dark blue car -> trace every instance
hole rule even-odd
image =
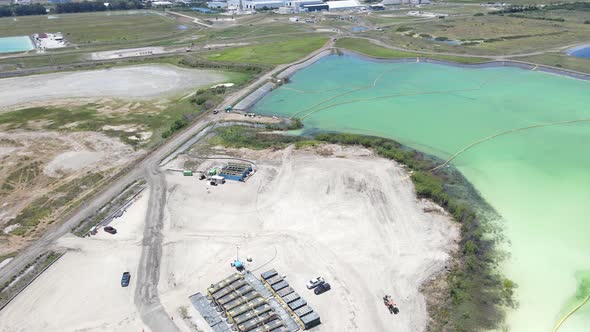
[[[122,276],[121,282],[121,286],[123,287],[127,287],[129,285],[130,279],[130,273],[128,272],[124,272]]]

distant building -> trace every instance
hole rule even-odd
[[[153,3],[152,1],[152,6],[169,6],[173,4],[172,2],[168,1],[154,1]]]
[[[289,7],[283,6],[278,8],[278,13],[284,15],[289,14],[293,14],[295,11],[293,7]]]
[[[413,5],[422,4],[429,4],[432,2],[429,0],[384,0],[382,3],[382,5],[392,5],[411,4],[415,4]]]
[[[346,10],[350,10],[362,7],[364,7],[359,4],[358,0],[343,0],[339,1],[326,1],[327,6],[328,4],[329,11]]]
[[[329,6],[327,4],[323,3],[319,4],[311,4],[303,5],[303,9],[306,11],[310,12],[317,11],[327,11],[329,10]]]
[[[323,4],[324,2],[320,0],[286,0],[285,2],[285,6],[292,7],[303,7],[304,5]]]
[[[284,1],[278,0],[255,0],[247,1],[249,0],[245,0],[241,3],[243,3],[243,9],[250,10],[272,9],[275,9],[284,6]]]
[[[383,10],[385,10],[385,6],[381,4],[374,4],[369,6],[369,9],[376,11]]]
[[[223,1],[209,1],[211,2],[207,2],[207,4],[208,8],[217,9],[224,9],[228,7],[228,3]]]

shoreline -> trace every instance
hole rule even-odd
[[[590,43],[586,44],[584,44],[568,48],[564,50],[564,54],[565,53],[568,55],[572,56],[572,53],[586,48],[590,48]]]
[[[590,74],[565,69],[561,69],[549,66],[514,60],[495,60],[471,64],[465,64],[451,61],[432,59],[427,57],[409,58],[382,58],[374,57],[358,52],[346,49],[331,48],[323,51],[312,57],[302,62],[289,67],[277,74],[276,77],[282,79],[287,79],[291,77],[299,71],[307,68],[327,56],[338,55],[333,52],[338,49],[342,55],[357,57],[363,60],[378,63],[428,63],[468,69],[478,69],[502,67],[516,68],[524,70],[528,70],[566,77],[586,81],[590,81]],[[248,111],[259,101],[269,93],[274,90],[275,86],[271,83],[267,82],[243,98],[239,103],[235,105],[234,109],[241,111]]]
[[[515,68],[540,72],[562,76],[586,81],[590,81],[590,74],[565,69],[561,69],[554,67],[515,60],[494,60],[477,63],[473,63],[467,64],[444,60],[432,59],[427,57],[407,58],[392,59],[386,58],[378,58],[369,56],[352,50],[342,49],[341,52],[345,55],[358,57],[366,61],[381,63],[415,63],[419,62],[450,66],[459,68],[476,69],[503,67]]]

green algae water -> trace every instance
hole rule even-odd
[[[514,68],[463,68],[424,63],[377,63],[349,56],[329,56],[296,73],[288,84],[275,90],[255,105],[254,111],[263,114],[302,117],[306,130],[329,130],[383,136],[445,159],[473,142],[500,132],[540,124],[590,118],[590,82],[544,73]],[[503,267],[506,275],[518,284],[516,298],[520,306],[508,313],[507,322],[512,331],[550,331],[556,322],[582,299],[590,278],[590,122],[578,122],[537,128],[506,134],[474,146],[453,160],[452,164],[458,168],[500,215],[507,239],[506,248],[510,255]],[[565,322],[560,331],[587,331],[590,324],[590,304],[586,304]]]

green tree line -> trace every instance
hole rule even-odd
[[[47,13],[47,9],[43,5],[39,4],[34,4],[30,5],[24,5],[4,6],[0,6],[0,17],[20,16],[37,15],[43,15]]]
[[[104,2],[96,1],[84,1],[80,2],[58,3],[51,12],[56,13],[70,13],[93,12],[97,12],[111,10],[119,10],[142,9],[151,8],[151,2],[144,3],[138,0],[117,0],[112,2],[111,1],[107,7]],[[38,3],[37,4],[25,5],[10,5],[0,6],[0,17],[22,16],[33,15],[44,15],[48,13],[48,8]]]

